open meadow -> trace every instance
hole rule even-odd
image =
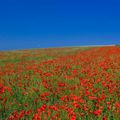
[[[0,120],[120,120],[120,46],[109,46],[107,47],[78,47],[60,48],[38,49],[25,50],[7,51],[1,51],[0,54]]]

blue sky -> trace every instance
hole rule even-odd
[[[51,47],[72,46],[89,45],[120,44],[120,0],[0,0],[0,50],[18,49],[37,48]]]

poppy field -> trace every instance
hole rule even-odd
[[[120,46],[110,46],[108,47],[94,47],[90,48],[86,47],[57,48],[41,49],[26,50],[6,51],[1,51],[0,54],[0,120],[120,120]]]

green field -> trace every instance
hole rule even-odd
[[[1,51],[0,54],[0,120],[120,120],[120,47],[116,46],[110,46],[106,47],[74,47],[58,48],[36,49],[27,50],[5,51]]]

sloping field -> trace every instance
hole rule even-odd
[[[0,52],[0,120],[120,120],[120,47],[109,47],[104,47],[82,48],[78,47],[68,48],[38,49],[30,50],[23,50]]]

